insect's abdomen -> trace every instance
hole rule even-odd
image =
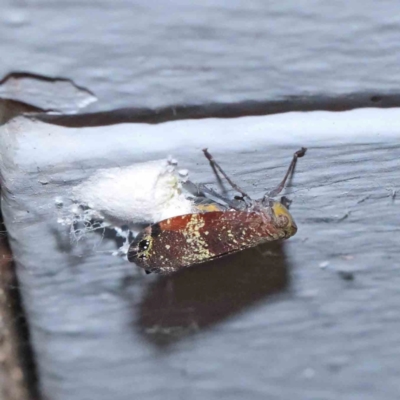
[[[283,231],[275,226],[272,219],[265,215],[255,212],[225,211],[227,212],[211,212],[203,214],[189,214],[168,219],[154,225],[151,234],[147,236],[149,244],[145,256],[129,259],[147,270],[164,273],[172,272],[184,267],[214,259],[229,253],[236,252],[246,248],[252,247],[264,242],[278,239],[285,236]]]

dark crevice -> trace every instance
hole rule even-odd
[[[2,85],[11,79],[23,79],[25,78],[48,82],[51,83],[57,81],[64,81],[73,83],[70,79],[64,78],[54,77],[50,77],[33,73],[25,72],[21,71],[19,72],[14,72],[7,74],[4,78],[0,80],[0,85]]]
[[[34,400],[40,399],[40,396],[38,386],[38,380],[35,360],[33,350],[31,346],[29,327],[27,321],[20,294],[17,279],[15,278],[13,287],[10,291],[10,296],[13,300],[10,305],[12,314],[18,316],[15,321],[15,331],[17,335],[17,340],[19,344],[18,355],[24,372],[25,380],[30,398]]]
[[[0,86],[5,84],[8,81],[13,79],[16,80],[28,79],[33,80],[50,83],[65,82],[70,84],[77,89],[92,95],[94,96],[94,93],[89,90],[88,89],[76,84],[75,82],[68,78],[56,77],[50,77],[33,73],[20,71],[21,72],[14,72],[7,74],[4,78],[0,80]]]
[[[41,108],[30,105],[22,102],[9,99],[0,99],[0,126],[6,123],[10,120],[17,116],[22,114],[26,114],[35,113],[35,114],[45,112]]]
[[[79,112],[79,110],[98,100],[93,93],[87,89],[74,83],[71,79],[56,77],[51,77],[25,72],[14,72],[5,76],[0,82],[0,99],[11,100],[37,108],[36,112],[54,112],[65,115]]]
[[[2,236],[0,244],[0,251],[3,256],[3,260],[0,264],[1,276],[0,283],[0,287],[4,294],[0,307],[2,308],[2,316],[10,336],[7,338],[11,348],[13,348],[13,352],[8,355],[9,373],[9,377],[3,389],[10,388],[6,392],[13,398],[26,398],[24,393],[26,388],[28,399],[35,400],[40,399],[36,366],[33,350],[31,346],[29,327],[27,321],[19,286],[15,270],[15,264],[10,260],[4,261],[4,254],[11,254],[8,245],[6,238]],[[16,366],[22,368],[23,374],[23,380],[18,383],[13,381],[13,370]],[[5,227],[0,213],[0,227],[1,231],[5,232]],[[14,397],[9,393],[14,393]],[[8,369],[6,364],[5,369]]]
[[[359,108],[373,107],[378,108],[400,107],[400,95],[395,94],[387,95],[381,95],[370,93],[354,95],[334,97],[313,96],[299,97],[294,96],[284,100],[271,102],[248,101],[234,104],[228,103],[216,103],[205,105],[185,105],[170,106],[158,109],[142,108],[127,108],[110,111],[86,114],[64,115],[34,114],[34,117],[44,122],[67,127],[87,127],[104,126],[122,123],[144,123],[155,124],[169,121],[191,119],[218,118],[233,118],[249,116],[260,116],[295,111],[344,111]]]

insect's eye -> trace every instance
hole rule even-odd
[[[149,249],[150,243],[150,241],[148,240],[141,240],[138,245],[138,252],[145,252]]]
[[[141,259],[143,259],[147,258],[148,252],[151,245],[151,239],[142,239],[138,238],[131,246],[130,251],[129,249],[128,259],[133,260],[137,257]]]

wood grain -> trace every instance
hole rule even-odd
[[[2,206],[17,267],[19,281],[32,337],[42,393],[53,400],[153,398],[178,397],[217,399],[311,398],[330,399],[344,397],[368,400],[396,398],[398,392],[400,312],[398,306],[400,299],[399,247],[398,186],[400,144],[394,135],[368,134],[289,136],[273,137],[266,119],[192,121],[151,127],[138,125],[76,130],[19,119],[2,131],[3,180],[5,184]],[[76,244],[71,243],[68,230],[58,224],[54,198],[62,196],[67,207],[71,188],[92,174],[96,168],[115,167],[116,160],[122,165],[160,157],[163,135],[174,145],[181,165],[190,170],[192,181],[214,184],[215,179],[201,150],[217,129],[222,136],[212,145],[213,155],[236,182],[253,197],[258,198],[282,179],[293,152],[303,145],[309,150],[299,162],[286,195],[293,200],[290,211],[298,227],[297,235],[277,247],[259,247],[167,278],[141,274],[133,265],[110,255],[117,245],[111,235],[90,235]],[[322,121],[327,115],[306,114],[300,118]],[[130,149],[125,138],[126,131],[133,132],[135,139]],[[335,113],[336,125],[341,127],[343,115]],[[306,132],[299,120],[296,132]],[[45,149],[58,148],[57,156]],[[202,137],[194,136],[196,131],[202,131]]]

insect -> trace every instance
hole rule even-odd
[[[304,156],[307,148],[302,148],[294,153],[289,167],[282,181],[277,187],[266,194],[260,200],[254,200],[229,178],[206,148],[203,151],[217,175],[221,174],[239,195],[232,200],[203,185],[196,185],[189,181],[186,185],[186,189],[193,195],[193,213],[172,217],[146,227],[135,239],[131,244],[128,251],[128,260],[145,269],[147,273],[154,272],[165,274],[171,273],[192,265],[201,263],[270,241],[289,238],[297,232],[297,227],[287,208],[289,203],[288,198],[282,197],[280,201],[273,200],[284,188],[287,180],[294,170],[298,158]]]

